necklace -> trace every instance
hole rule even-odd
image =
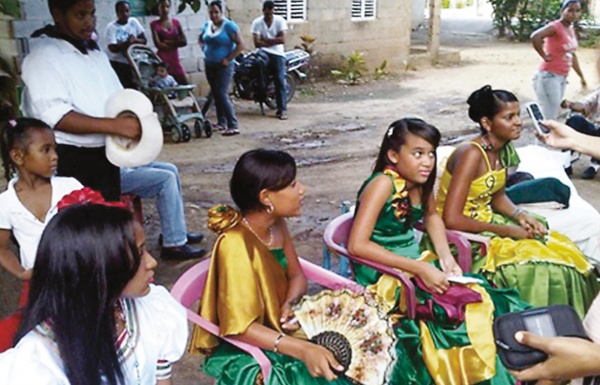
[[[481,141],[481,146],[484,150],[489,152],[495,148],[493,144],[494,143],[487,143],[486,137],[484,136],[482,136]]]
[[[269,241],[265,242],[254,230],[245,216],[244,218],[243,216],[242,220],[246,226],[259,241],[269,248],[270,248],[273,242],[273,230],[272,226],[268,228],[269,232]]]

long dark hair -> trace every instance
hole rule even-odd
[[[0,133],[0,153],[2,160],[6,180],[9,181],[11,177],[17,170],[10,156],[10,151],[18,147],[26,154],[27,152],[27,143],[32,131],[35,130],[52,130],[47,124],[40,120],[31,118],[20,118],[14,121],[9,121],[4,127]]]
[[[265,206],[260,202],[259,195],[263,189],[274,191],[280,190],[290,185],[296,177],[296,164],[294,158],[286,152],[262,148],[249,151],[243,154],[236,163],[230,182],[230,193],[235,203],[242,212],[247,212],[265,209]]]
[[[438,147],[441,137],[439,130],[435,127],[418,118],[406,118],[395,121],[391,124],[385,134],[381,144],[379,153],[373,169],[374,172],[383,172],[387,166],[393,166],[387,155],[388,151],[391,150],[399,152],[401,148],[406,142],[409,133],[419,137],[425,140],[434,147],[434,151]],[[423,208],[427,209],[427,204],[434,187],[437,167],[435,161],[432,171],[428,178],[421,188],[421,196]]]
[[[497,113],[501,111],[507,102],[518,102],[517,97],[512,92],[504,90],[494,90],[488,85],[487,85],[473,92],[469,97],[467,101],[469,105],[468,116],[475,122],[479,124],[482,134],[486,134],[486,133],[481,124],[481,119],[485,117],[491,121]]]
[[[30,283],[30,291],[21,326],[16,338],[16,342],[42,322],[46,321],[50,323],[67,376],[71,385],[101,385],[101,375],[106,377],[108,384],[115,385],[125,382],[115,347],[116,336],[115,315],[115,306],[125,287],[135,274],[140,264],[140,257],[134,238],[132,214],[126,209],[94,204],[81,204],[69,207],[58,213],[49,223],[42,234]]]

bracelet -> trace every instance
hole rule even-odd
[[[285,335],[282,333],[275,339],[274,344],[273,352],[278,353],[278,348],[281,341]]]
[[[515,220],[518,215],[525,212],[526,211],[519,207],[517,207],[510,216],[511,219]]]

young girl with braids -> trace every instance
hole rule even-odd
[[[416,319],[402,317],[406,310],[405,292],[400,281],[390,275],[383,275],[368,267],[355,264],[354,271],[356,280],[378,296],[398,321],[393,330],[398,338],[396,349],[398,359],[392,371],[390,383],[415,385],[476,384],[508,385],[516,382],[497,359],[492,327],[493,318],[501,314],[521,310],[526,306],[513,290],[494,290],[479,276],[481,284],[453,285],[449,280],[463,274],[450,252],[443,223],[435,208],[432,191],[436,175],[436,151],[441,135],[435,127],[418,118],[405,118],[392,123],[385,133],[372,174],[363,184],[358,193],[357,206],[347,248],[351,254],[401,270],[413,278],[417,303]],[[422,250],[415,236],[414,226],[421,218],[435,252]]]
[[[441,177],[436,206],[448,229],[482,234],[491,237],[490,247],[484,257],[477,249],[473,259],[473,271],[482,273],[497,286],[517,288],[522,299],[537,307],[558,304],[571,305],[580,315],[584,315],[598,291],[598,285],[590,264],[574,243],[564,235],[548,230],[540,221],[514,204],[505,193],[507,168],[518,163],[518,157],[510,142],[520,137],[522,124],[519,101],[513,93],[503,90],[495,90],[488,85],[472,93],[468,99],[470,118],[480,125],[481,134],[472,140],[461,144],[449,158]]]
[[[27,297],[28,285],[35,259],[38,243],[44,228],[57,211],[56,204],[64,195],[83,186],[74,178],[54,176],[58,160],[53,130],[45,123],[37,119],[21,118],[6,125],[1,133],[0,148],[6,179],[8,183],[7,190],[0,195],[0,265],[14,276],[23,281],[23,288],[18,306],[24,306]],[[11,346],[20,320],[20,314],[16,313],[12,316],[0,321],[0,353]],[[20,248],[19,258],[14,254],[10,245],[11,233],[16,240]]]

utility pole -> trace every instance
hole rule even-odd
[[[428,46],[428,50],[432,63],[437,63],[438,59],[440,44],[441,20],[441,14],[442,0],[429,0],[429,25]]]

